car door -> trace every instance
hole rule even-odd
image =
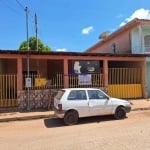
[[[102,115],[111,114],[112,112],[112,103],[110,99],[109,101],[109,97],[106,94],[99,90],[89,90],[87,91],[88,93],[88,97],[89,111],[91,116],[94,115],[92,116],[97,115]]]
[[[89,109],[87,97],[86,92],[85,90],[71,90],[68,96],[67,101],[68,109],[74,109],[78,111],[79,115],[79,117],[84,117],[89,115]]]

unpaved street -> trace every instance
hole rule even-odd
[[[150,110],[146,111],[138,111],[132,112],[127,115],[129,117],[124,120],[114,120],[112,116],[104,117],[98,117],[81,119],[79,125],[69,126],[64,126],[61,120],[56,118],[50,119],[44,119],[28,121],[21,121],[4,123],[0,123],[0,149],[3,150],[150,150]]]

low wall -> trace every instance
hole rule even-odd
[[[30,90],[29,92],[26,90],[18,91],[18,96],[17,100],[18,102],[18,106],[19,110],[27,110],[28,107],[30,110],[40,109],[44,109],[51,110],[53,109],[53,103],[54,97],[56,93],[56,90],[48,89],[43,89],[41,90]],[[29,107],[28,106],[29,104]]]

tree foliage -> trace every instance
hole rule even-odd
[[[37,51],[37,41],[38,43],[38,51],[47,51],[45,52],[51,51],[51,48],[48,46],[43,44],[41,40],[39,39],[36,40],[36,37],[30,37],[29,40],[29,50],[32,50]],[[27,46],[27,41],[24,41],[20,44],[19,49],[20,50],[27,50],[28,49]]]

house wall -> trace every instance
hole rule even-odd
[[[17,59],[1,59],[0,62],[0,73],[3,74],[16,74],[17,72]]]
[[[46,68],[48,76],[48,79],[50,79],[54,77],[55,77],[55,75],[59,73],[63,74],[64,73],[63,70],[63,61],[61,60],[56,60],[58,61],[54,60],[48,60],[47,63],[47,68]]]
[[[40,74],[41,76],[42,77],[47,78],[48,77],[47,74],[47,60],[39,60],[31,59],[29,63],[30,65],[29,69],[30,71],[34,71]],[[27,71],[27,62],[26,61],[28,60],[24,59],[23,62],[23,71]]]
[[[128,61],[119,61],[119,64],[118,61],[109,61],[109,68],[142,68],[142,62],[138,61],[140,62],[136,61],[134,62],[130,60]]]
[[[42,73],[41,76],[45,78],[48,78],[47,71],[48,71],[47,68],[47,60],[41,60],[43,61],[39,60],[39,74],[41,72]],[[38,67],[38,66],[37,65],[37,67]]]
[[[5,59],[1,59],[0,62],[0,74],[2,74],[6,73],[6,70],[7,66],[6,68],[7,63],[6,65],[6,60]]]
[[[139,27],[132,30],[131,35],[131,46],[132,52],[133,54],[138,53],[142,54],[146,52],[145,50],[144,37],[144,36],[149,35],[150,35],[150,25],[142,25],[144,26],[139,26]]]
[[[80,61],[78,60],[87,61],[100,61],[100,68],[102,68],[103,69],[102,76],[98,77],[96,80],[100,81],[104,87],[103,88],[106,92],[111,91],[116,91],[113,93],[118,93],[120,86],[118,89],[118,85],[114,84],[114,89],[107,88],[110,86],[109,83],[109,69],[110,67],[114,67],[116,69],[120,67],[120,63],[122,68],[123,67],[127,66],[128,67],[141,66],[141,64],[143,64],[142,69],[142,81],[140,85],[142,89],[140,89],[137,93],[137,94],[141,92],[141,90],[143,90],[143,94],[142,96],[146,97],[147,87],[147,85],[145,81],[146,76],[145,74],[146,72],[145,57],[144,55],[140,57],[138,55],[134,57],[130,57],[131,55],[125,55],[120,56],[112,55],[87,55],[75,54],[67,55],[64,53],[59,53],[55,55],[47,54],[46,55],[42,54],[40,56],[39,52],[37,55],[33,54],[34,55],[30,54],[30,66],[29,70],[32,71],[36,71],[36,73],[39,69],[39,74],[40,72],[42,78],[46,78],[51,81],[51,77],[55,76],[53,81],[52,79],[52,83],[56,83],[56,84],[52,84],[55,89],[56,87],[57,89],[56,85],[59,84],[58,89],[59,88],[62,87],[69,87],[70,82],[69,81],[69,75],[68,77],[70,66],[69,62],[72,61]],[[7,76],[5,76],[2,80],[6,82],[1,83],[0,87],[3,94],[1,98],[0,99],[0,107],[4,107],[17,106],[17,92],[23,90],[24,88],[24,77],[22,73],[23,71],[27,71],[27,59],[26,54],[24,54],[20,55],[20,53],[14,52],[15,54],[12,52],[9,53],[5,53],[0,55],[1,60],[0,63],[3,59],[3,61],[0,65],[1,69],[6,75],[9,73],[16,73],[16,75],[14,76],[10,76],[9,81],[8,83]],[[7,86],[8,92],[7,94],[5,87],[1,84],[9,85]],[[4,104],[2,100],[8,98],[9,101],[8,101]],[[55,75],[58,73],[63,73],[64,75],[60,77],[60,76]],[[128,89],[132,88],[131,95],[134,90],[131,85]],[[119,79],[115,71],[116,78],[114,79]],[[120,93],[126,91],[126,87],[125,91],[123,87],[123,89]],[[150,89],[150,85],[148,85],[149,90]],[[59,81],[60,82],[55,82],[55,81]]]
[[[7,67],[7,73],[12,74],[16,74],[17,72],[17,59],[11,59],[7,61],[7,65],[8,69]]]
[[[110,40],[105,41],[105,40],[101,43],[94,47],[93,46],[89,52],[90,53],[114,53],[112,49],[112,46],[115,42],[116,48],[116,53],[123,54],[127,53],[131,53],[131,48],[130,37],[130,33],[131,32],[128,31],[124,32],[115,37]]]
[[[131,45],[132,49],[132,53],[142,53],[141,44],[141,42],[139,34],[139,29],[137,28],[132,31],[131,41],[132,45],[131,43],[132,47]]]

